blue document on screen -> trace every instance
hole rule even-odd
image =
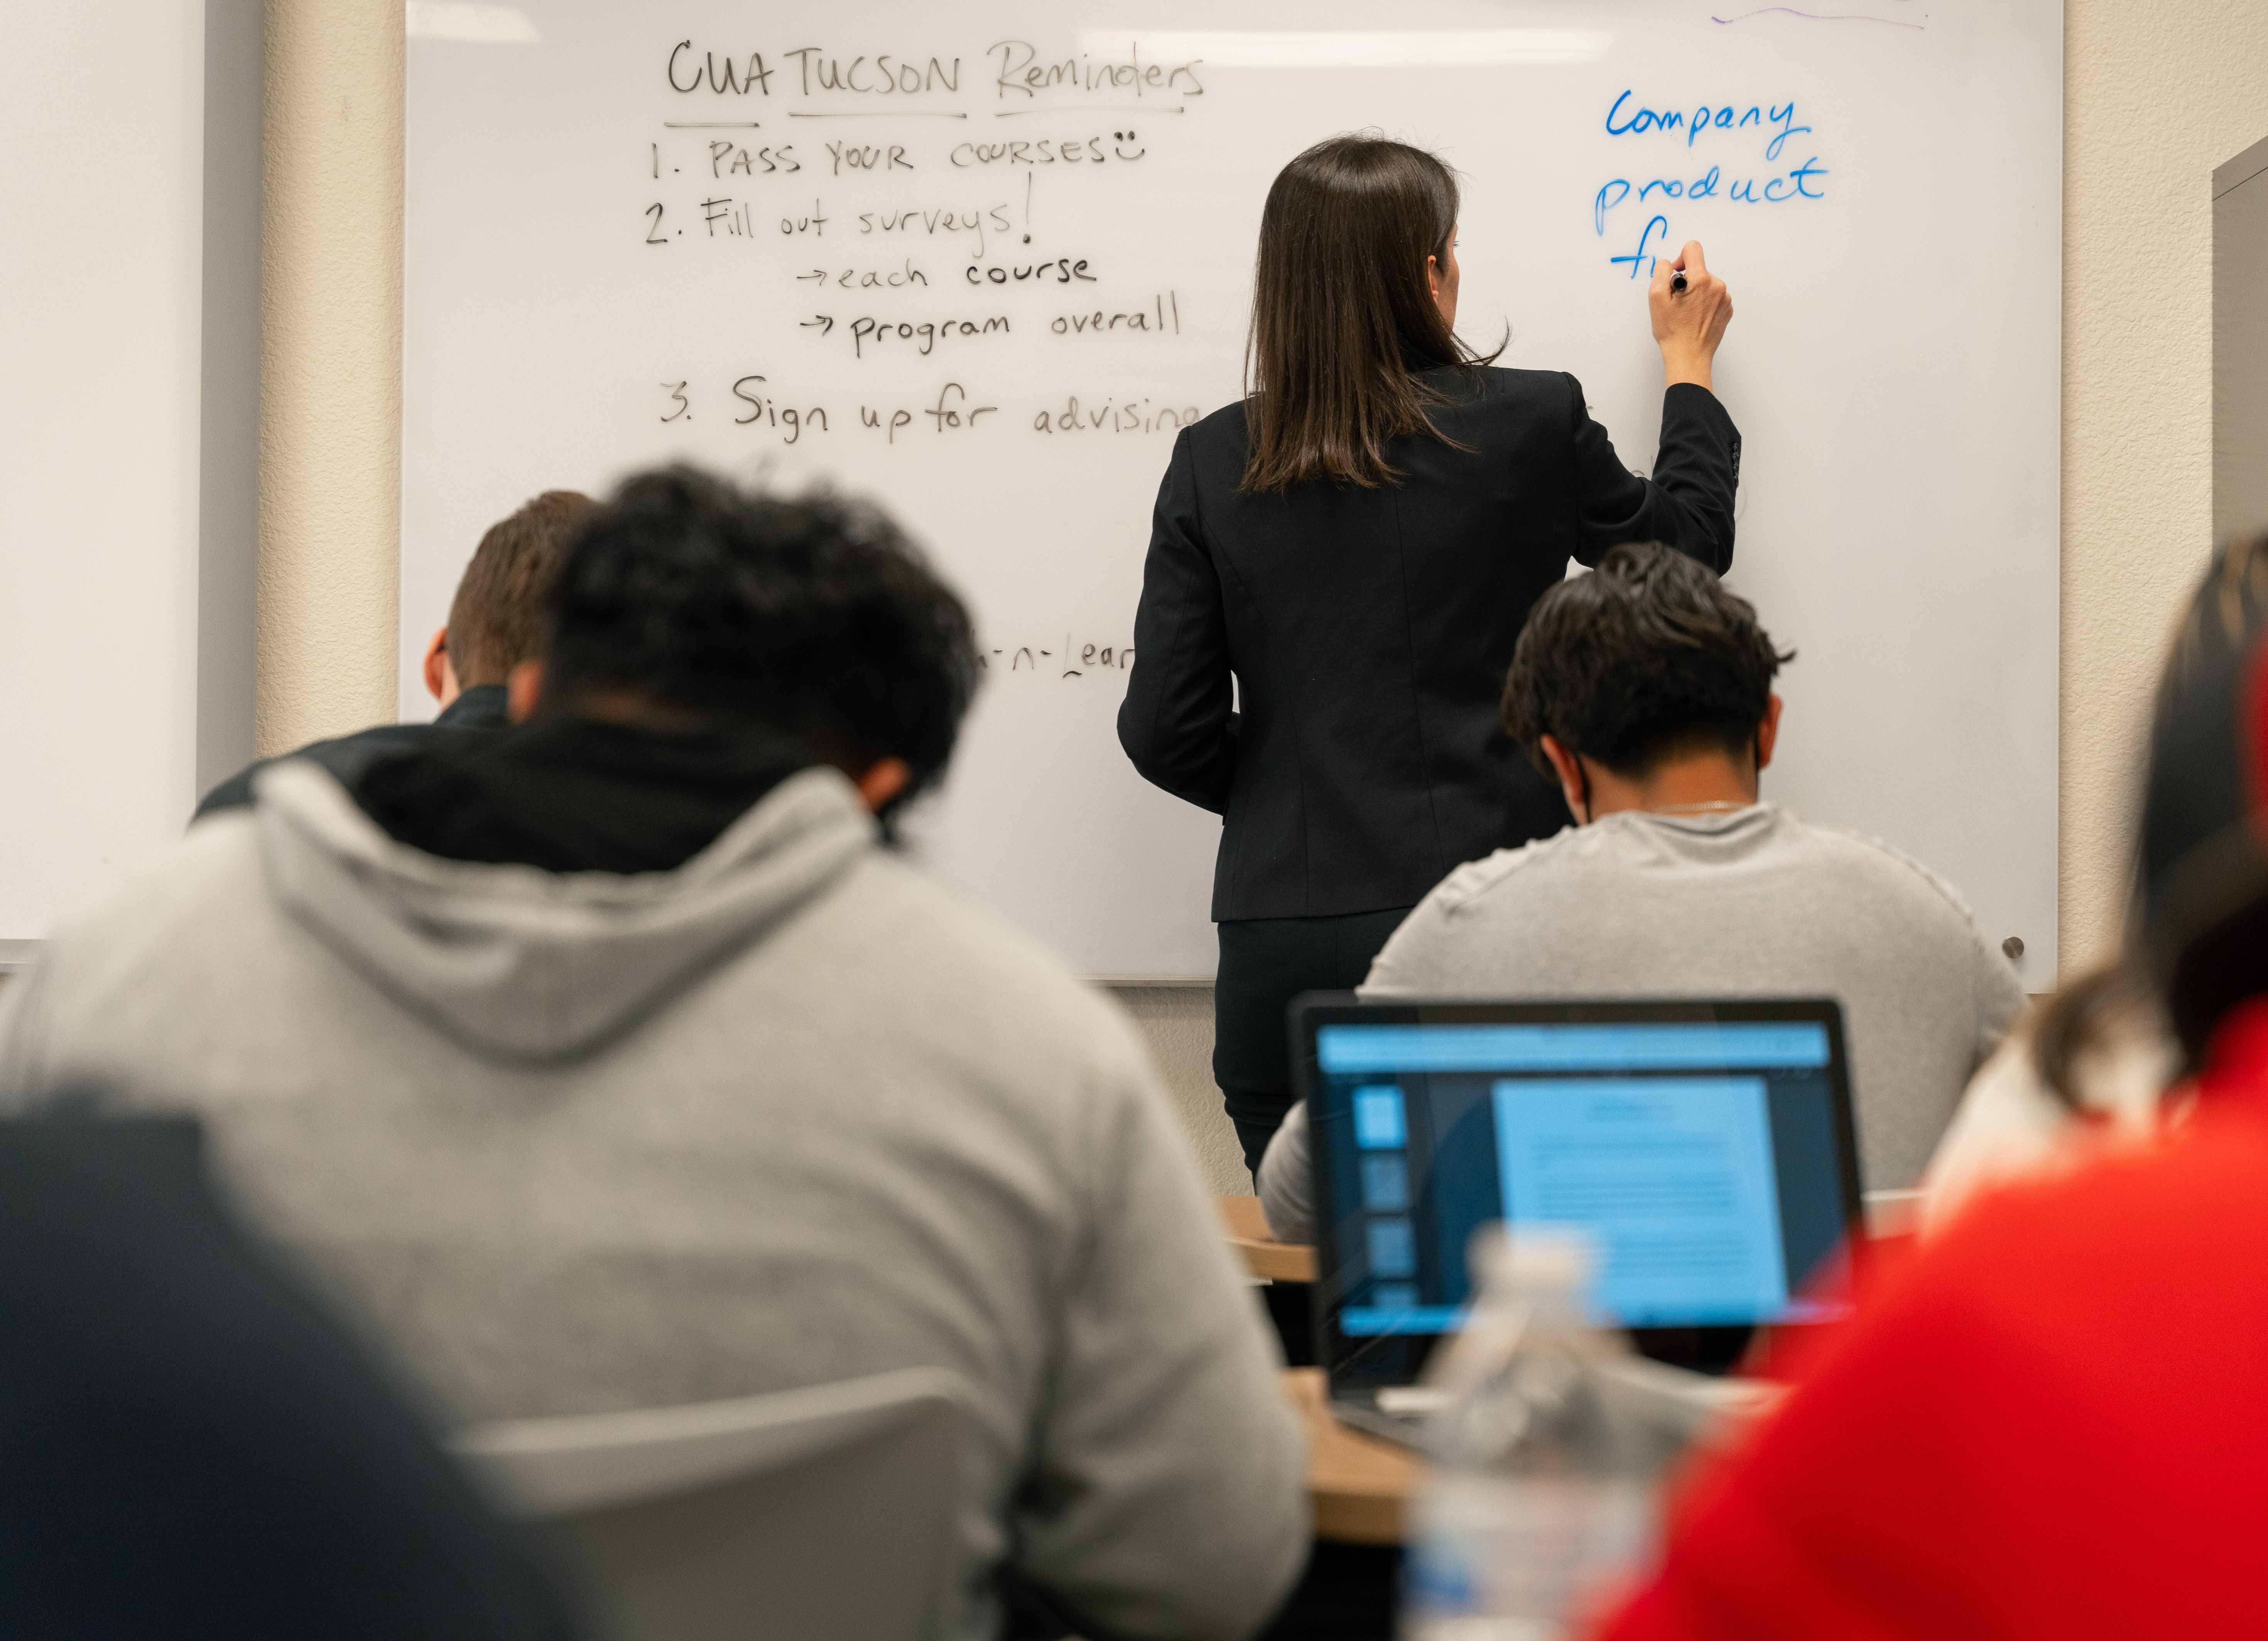
[[[1491,1088],[1505,1220],[1516,1231],[1522,1224],[1577,1226],[1594,1237],[1602,1256],[1594,1300],[1600,1311],[1631,1327],[1672,1319],[1685,1324],[1780,1314],[1790,1300],[1764,1078],[1733,1076],[1690,1078],[1506,1078]]]

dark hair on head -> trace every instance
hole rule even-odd
[[[2214,1027],[2238,1004],[2268,992],[2268,833],[2262,802],[2268,773],[2263,763],[2264,635],[2268,635],[2268,533],[2235,538],[2216,551],[2177,632],[2157,695],[2140,827],[2135,916],[2139,956],[2164,999],[2168,1018],[2192,1066],[2199,1060]]]
[[[1768,705],[1772,679],[1794,652],[1777,652],[1749,602],[1727,590],[1714,571],[1660,542],[1615,546],[1591,572],[1553,585],[1533,607],[1516,646],[1502,702],[1505,725],[1549,776],[1552,769],[1539,744],[1544,734],[1622,776],[1640,777],[1669,754],[1709,745],[1736,753],[1750,746]]]
[[[1314,478],[1371,487],[1399,481],[1385,448],[1397,436],[1435,432],[1425,408],[1438,398],[1413,373],[1443,364],[1482,363],[1454,335],[1428,289],[1426,258],[1446,268],[1460,203],[1455,174],[1439,157],[1371,131],[1331,137],[1299,154],[1276,178],[1263,208],[1246,359],[1248,455],[1242,489],[1262,494]]]
[[[546,702],[571,710],[594,695],[619,691],[699,722],[740,725],[781,739],[815,759],[856,773],[890,755],[904,759],[913,774],[901,803],[941,776],[977,682],[977,654],[968,611],[891,520],[875,507],[824,493],[795,497],[746,490],[687,467],[634,475],[590,516],[565,557],[548,599]]]
[[[541,654],[543,600],[553,573],[577,527],[596,504],[586,494],[552,489],[538,496],[485,532],[457,587],[449,612],[445,649],[460,688],[504,683],[513,667]]]

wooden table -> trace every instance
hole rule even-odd
[[[1316,1538],[1369,1545],[1400,1545],[1403,1541],[1406,1508],[1422,1483],[1423,1467],[1413,1452],[1341,1424],[1330,1413],[1324,1374],[1320,1369],[1292,1369],[1281,1375],[1285,1393],[1300,1415],[1308,1446],[1308,1484],[1314,1517],[1314,1533]]]
[[[1239,1254],[1252,1276],[1268,1280],[1307,1283],[1315,1280],[1316,1264],[1314,1249],[1311,1246],[1278,1242],[1269,1230],[1258,1200],[1256,1196],[1228,1196],[1215,1199],[1229,1244]]]
[[[1420,1483],[1423,1466],[1410,1450],[1340,1424],[1329,1409],[1325,1374],[1319,1369],[1287,1369],[1281,1377],[1285,1393],[1300,1416],[1308,1448],[1308,1482],[1316,1538],[1364,1545],[1396,1546],[1403,1542],[1405,1506]],[[1226,1239],[1253,1277],[1272,1282],[1313,1282],[1317,1261],[1313,1247],[1278,1242],[1269,1232],[1256,1196],[1216,1199]]]
[[[1282,1387],[1301,1418],[1308,1448],[1308,1481],[1316,1538],[1363,1545],[1397,1546],[1403,1542],[1406,1508],[1424,1481],[1424,1465],[1411,1450],[1344,1425],[1330,1411],[1326,1376],[1320,1368],[1285,1370]],[[1255,1277],[1274,1282],[1313,1282],[1317,1261],[1313,1247],[1278,1242],[1270,1233],[1256,1197],[1216,1198],[1226,1238]],[[1750,1407],[1727,1405],[1712,1417],[1719,1419],[1757,1417],[1769,1409],[1770,1396]]]

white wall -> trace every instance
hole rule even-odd
[[[176,838],[194,802],[199,529],[204,8],[172,0],[115,0],[103,6],[15,5],[0,30],[0,216],[10,240],[0,283],[0,490],[7,499],[0,546],[0,762],[10,781],[0,811],[0,942],[34,938],[128,862]]]
[[[2100,954],[2115,937],[2127,878],[2132,784],[2162,637],[2208,548],[2211,526],[2211,170],[2268,133],[2268,5],[2248,0],[2066,0],[2061,824],[2059,938],[2067,972]],[[269,114],[260,732],[264,750],[354,727],[392,711],[398,464],[401,0],[270,0]],[[1128,993],[1222,1189],[1238,1177],[1209,1080],[1206,993]],[[1892,276],[1852,322],[1896,325],[1898,313]]]

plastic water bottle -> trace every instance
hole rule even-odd
[[[1433,1467],[1417,1508],[1406,1580],[1403,1631],[1406,1641],[1551,1641],[1575,1633],[1643,1568],[1653,1550],[1657,1483],[1690,1429],[1632,1384],[1627,1343],[1590,1324],[1586,1315],[1593,1260],[1588,1242],[1574,1233],[1523,1230],[1511,1239],[1496,1231],[1476,1237],[1471,1269],[1483,1274],[1482,1290],[1462,1331],[1442,1349],[1428,1378],[1444,1400],[1426,1434]]]

